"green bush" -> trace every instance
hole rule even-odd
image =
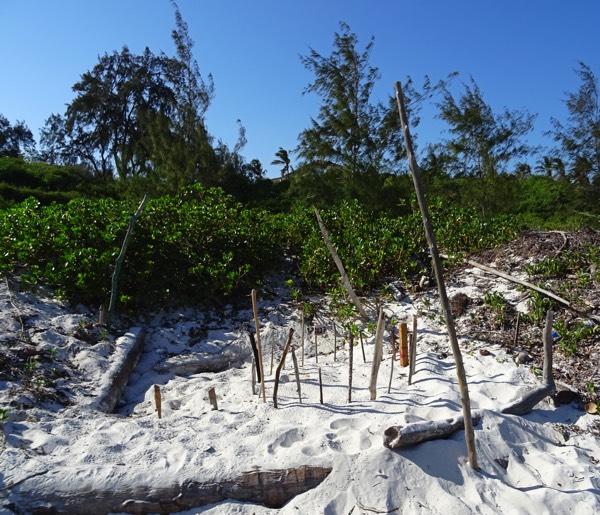
[[[133,238],[129,246],[119,284],[120,295],[129,300],[130,307],[157,307],[169,302],[199,302],[210,296],[227,296],[254,286],[265,270],[282,254],[278,246],[277,226],[265,212],[244,210],[220,189],[204,189],[198,186],[187,189],[178,196],[150,200],[136,225]],[[71,301],[92,304],[106,303],[109,297],[112,272],[135,205],[121,201],[76,199],[63,206],[56,204],[44,207],[36,200],[31,199],[0,213],[0,272],[23,270],[23,280],[32,285],[44,283],[56,288],[57,292]]]

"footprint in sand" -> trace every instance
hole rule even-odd
[[[368,420],[363,419],[353,418],[341,418],[335,420],[330,423],[330,428],[335,430],[340,429],[348,428],[358,430],[362,430],[367,428],[369,424]]]
[[[303,438],[302,432],[298,428],[294,428],[286,431],[275,439],[273,443],[269,444],[266,451],[270,454],[274,454],[280,448],[288,448]]]
[[[369,422],[364,419],[343,418],[332,421],[329,428],[336,432],[328,433],[325,436],[331,449],[351,455],[356,454],[371,447],[373,444],[371,440],[372,435],[368,432]]]

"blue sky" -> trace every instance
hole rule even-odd
[[[237,118],[246,126],[248,143],[242,152],[248,161],[258,157],[271,176],[278,176],[278,168],[270,165],[278,148],[295,149],[298,135],[318,113],[319,97],[301,94],[313,77],[300,63],[299,55],[307,55],[310,48],[328,56],[340,21],[345,21],[358,36],[361,48],[374,36],[375,42],[370,64],[379,67],[382,78],[375,91],[375,100],[393,94],[393,82],[411,76],[419,86],[425,74],[435,81],[456,70],[461,74],[452,87],[460,94],[461,82],[473,77],[495,112],[505,109],[524,109],[537,116],[532,144],[552,144],[542,133],[550,127],[550,117],[566,120],[565,92],[578,90],[579,82],[573,70],[583,61],[600,77],[600,2],[595,0],[363,0],[177,0],[195,44],[194,53],[204,75],[213,74],[217,95],[206,116],[210,134],[233,146],[238,136]],[[174,26],[173,9],[168,0],[0,0],[0,111],[10,122],[25,121],[36,137],[50,114],[63,112],[72,98],[71,86],[97,63],[99,55],[121,49],[124,44],[137,54],[147,46],[155,53],[175,54],[170,32]],[[436,109],[433,105],[422,111],[422,125],[412,130],[422,146],[447,137],[445,124],[435,119]]]

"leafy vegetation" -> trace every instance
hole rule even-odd
[[[178,197],[166,196],[150,201],[136,228],[126,259],[120,290],[131,307],[163,305],[168,302],[197,301],[214,295],[226,296],[255,284],[267,266],[282,253],[277,250],[278,238],[271,238],[278,228],[264,212],[243,210],[233,199],[217,189],[204,189],[198,186],[184,190]],[[76,199],[63,206],[56,204],[44,207],[34,198],[0,213],[0,271],[22,271],[22,280],[33,286],[42,283],[49,284],[57,289],[57,293],[71,300],[98,305],[107,301],[112,270],[128,225],[129,215],[133,208],[131,203],[109,199],[99,200]]]

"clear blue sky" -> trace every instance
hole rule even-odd
[[[579,82],[573,70],[583,60],[600,77],[600,1],[596,0],[319,0],[177,0],[194,42],[195,56],[204,75],[212,73],[217,95],[206,116],[210,134],[232,146],[237,138],[237,118],[246,126],[248,143],[242,153],[248,161],[258,157],[271,176],[278,176],[278,168],[270,165],[278,148],[295,149],[298,135],[318,112],[319,98],[301,94],[313,77],[301,64],[298,55],[307,55],[310,47],[328,56],[340,21],[348,23],[363,47],[373,35],[376,40],[370,63],[380,69],[382,79],[376,90],[376,100],[393,94],[393,82],[411,76],[419,86],[425,73],[435,81],[456,70],[461,76],[453,85],[460,93],[460,84],[473,76],[493,110],[522,109],[538,114],[531,142],[551,144],[541,133],[549,128],[550,116],[565,120],[564,92],[577,90]],[[174,26],[174,11],[168,0],[0,0],[0,111],[10,122],[25,121],[36,137],[50,114],[63,112],[72,98],[71,86],[98,62],[98,56],[126,46],[138,54],[147,46],[155,53],[175,54],[170,32]],[[423,124],[413,131],[421,145],[447,137],[433,107],[422,111]]]

